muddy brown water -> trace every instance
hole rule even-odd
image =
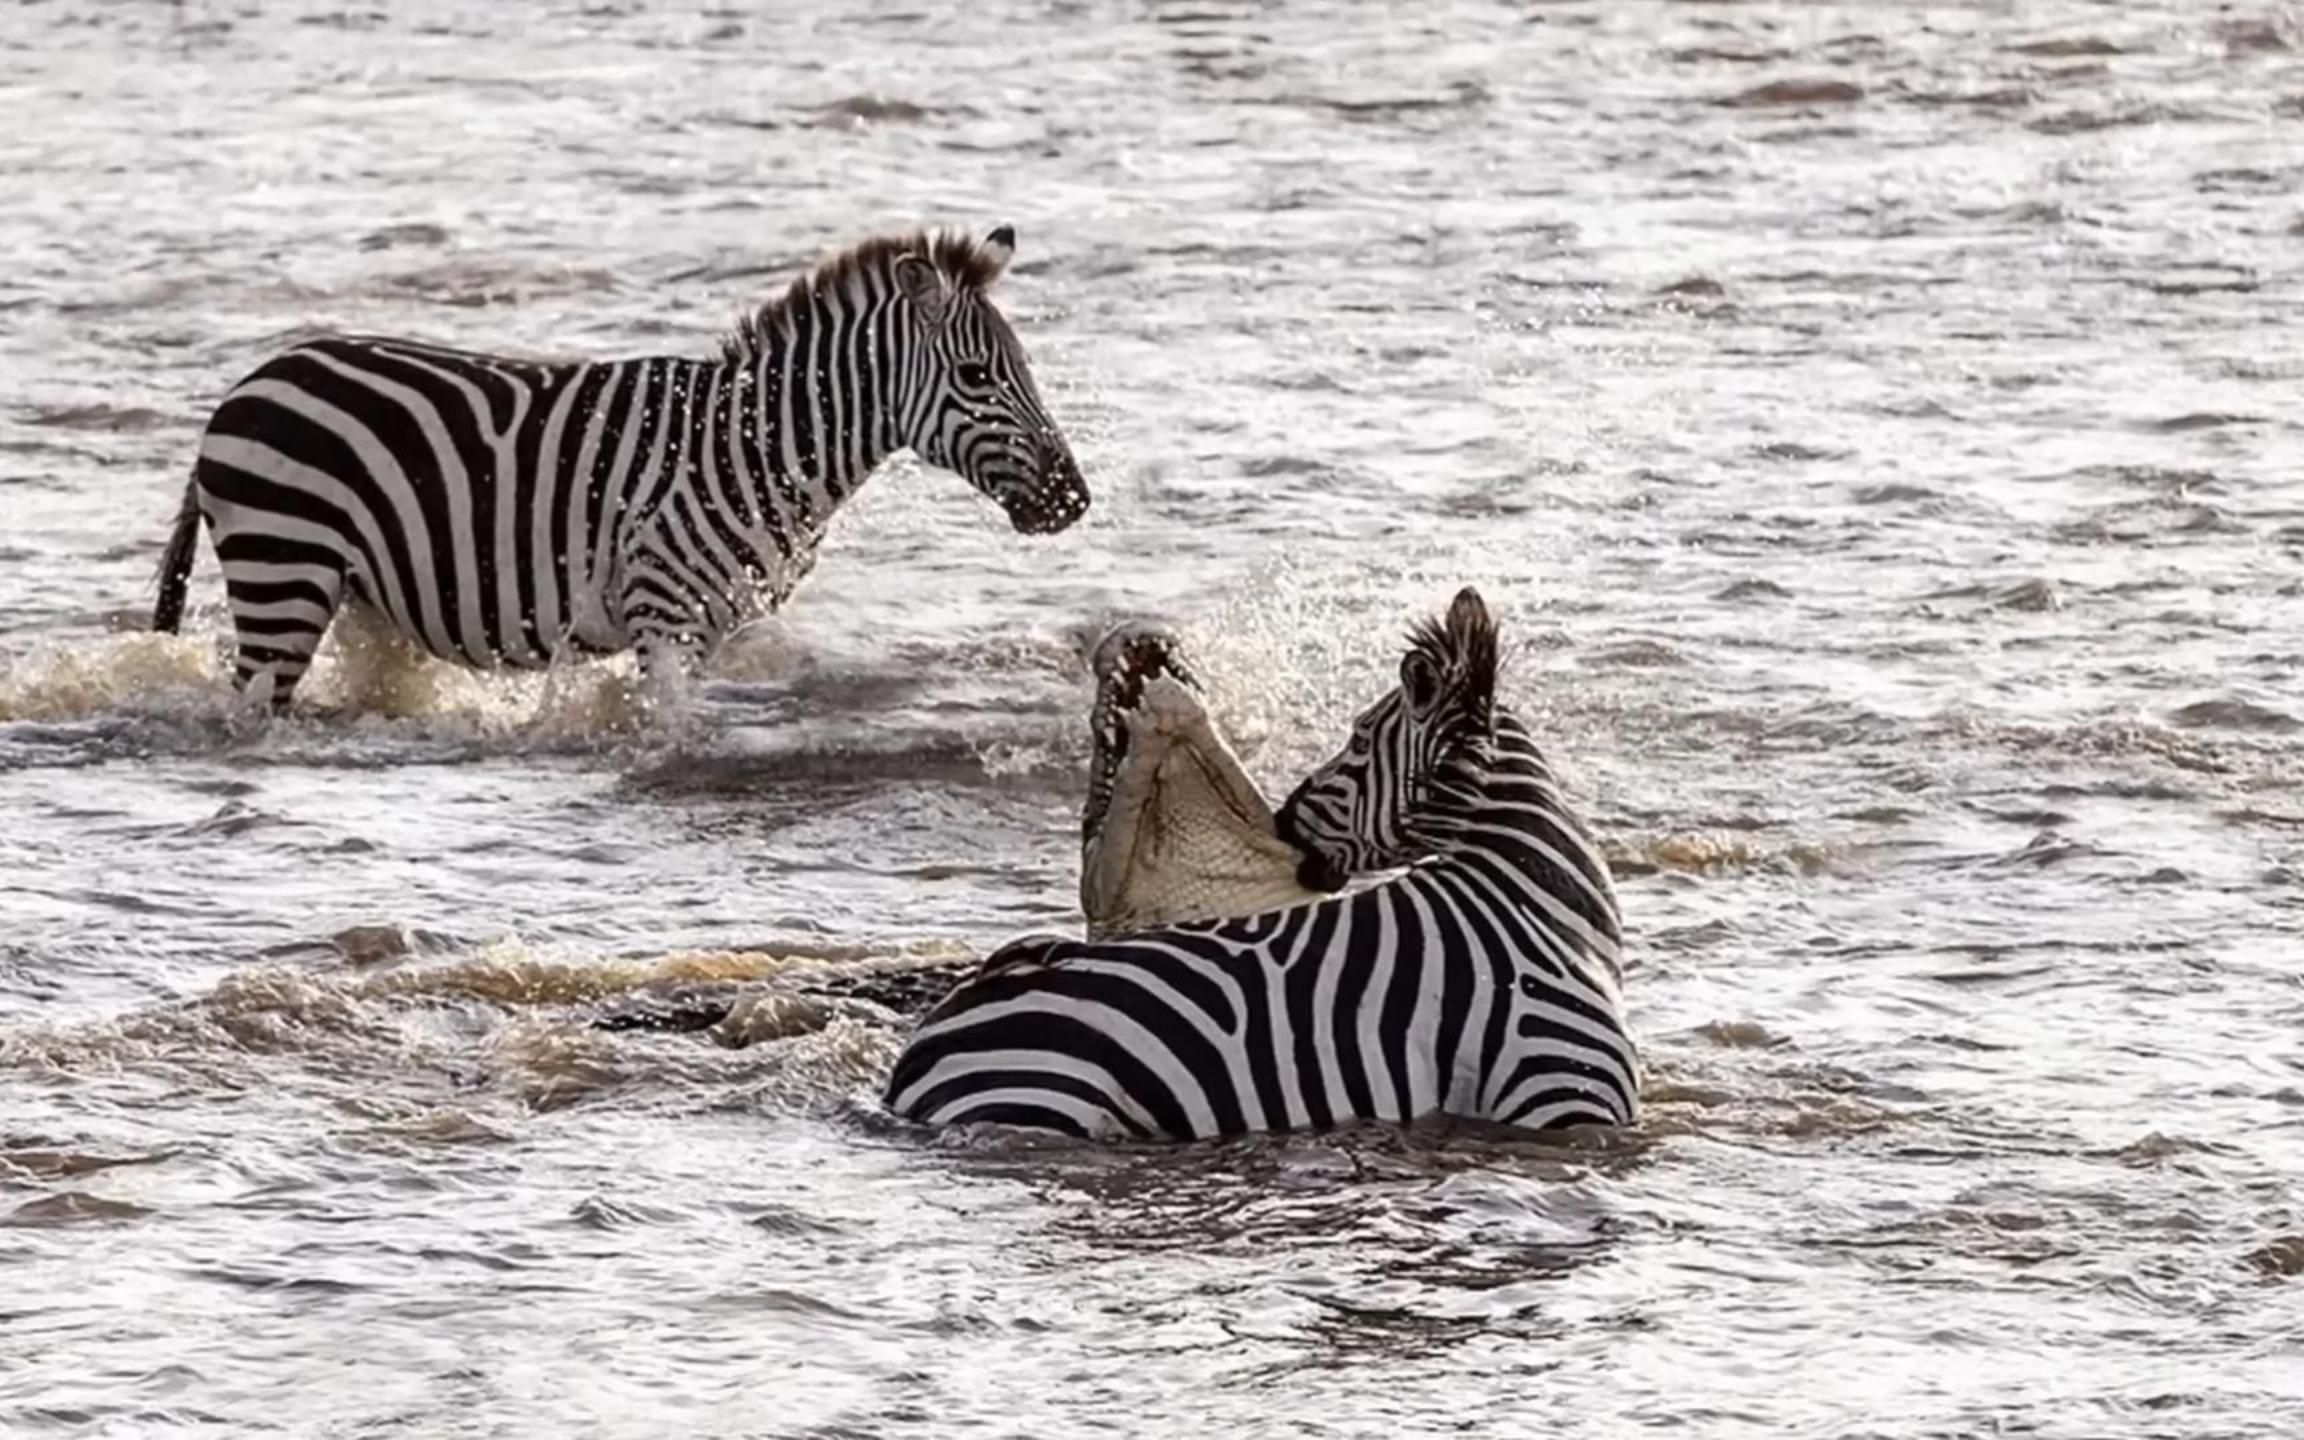
[[[0,23],[0,1078],[0,1431],[10,1435],[1138,1435],[2259,1436],[2304,1433],[2304,513],[2295,404],[2304,370],[2304,29],[2275,5],[1236,4],[734,7],[186,4],[11,6]],[[1108,618],[1151,613],[1186,625],[1259,778],[1283,788],[1385,682],[1407,620],[1477,581],[1519,642],[1509,689],[1557,748],[1624,873],[1634,1019],[1654,1066],[1649,1122],[1608,1145],[1387,1132],[1114,1151],[911,1133],[870,1103],[896,1036],[868,1019],[755,1014],[750,1046],[583,1029],[587,1009],[667,977],[762,979],[963,959],[1027,928],[1070,929],[1087,694],[1078,646]],[[867,232],[929,219],[1020,230],[1006,301],[1098,492],[1083,526],[1027,543],[954,479],[900,464],[866,489],[793,608],[734,643],[681,734],[629,733],[622,671],[489,681],[350,645],[323,661],[309,714],[267,725],[230,702],[210,562],[187,637],[132,633],[205,407],[272,346],[321,325],[578,355],[700,349],[796,265]]]

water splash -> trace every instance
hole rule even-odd
[[[0,654],[0,723],[74,721],[132,708],[222,713],[234,704],[228,666],[214,636],[143,633],[110,634],[97,639],[43,641],[18,654]]]

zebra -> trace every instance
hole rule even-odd
[[[1639,1118],[1639,1060],[1622,1012],[1622,920],[1609,871],[1525,723],[1497,702],[1498,630],[1477,590],[1465,588],[1444,616],[1413,629],[1396,687],[1358,717],[1345,748],[1301,783],[1278,812],[1279,836],[1299,850],[1298,878],[1325,898],[1265,913],[1202,921],[1092,942],[1033,935],[1000,948],[921,1019],[897,1059],[882,1098],[897,1116],[932,1124],[996,1122],[1090,1138],[1189,1139],[1451,1114],[1536,1130],[1575,1124],[1629,1125]],[[1352,876],[1405,865],[1404,874],[1340,895]]]
[[[1045,409],[1016,335],[986,294],[1014,255],[1015,229],[1004,224],[979,241],[948,231],[872,238],[825,262],[741,321],[717,360],[656,356],[597,363],[545,363],[369,335],[330,335],[276,353],[232,388],[211,415],[161,564],[154,630],[178,629],[199,529],[205,520],[221,566],[238,645],[235,685],[283,708],[337,611],[358,600],[432,655],[478,667],[540,668],[563,656],[635,650],[644,676],[689,674],[738,623],[781,605],[809,571],[831,515],[885,458],[905,446],[997,501],[1021,534],[1061,532],[1086,512],[1091,498],[1067,442]]]

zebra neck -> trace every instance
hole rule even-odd
[[[1454,759],[1438,774],[1416,827],[1440,861],[1514,876],[1534,908],[1553,911],[1563,904],[1581,918],[1595,939],[1605,938],[1611,954],[1620,923],[1609,870],[1529,732],[1515,717],[1499,712],[1493,739],[1478,754]]]
[[[1557,824],[1569,809],[1554,774],[1523,725],[1509,715],[1499,714],[1492,740],[1446,762],[1435,777],[1414,828],[1440,853],[1469,848],[1492,848]]]
[[[904,358],[896,352],[897,327],[888,324],[884,314],[858,309],[850,298],[830,294],[793,308],[753,353],[729,362],[740,405],[748,466],[760,487],[764,509],[793,510],[806,529],[817,529],[896,448],[898,409],[894,394]]]

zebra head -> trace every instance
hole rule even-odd
[[[1427,826],[1435,780],[1451,762],[1482,760],[1494,733],[1498,643],[1497,628],[1477,590],[1468,586],[1458,593],[1444,618],[1419,623],[1401,663],[1399,686],[1359,715],[1344,749],[1302,781],[1277,813],[1280,837],[1303,852],[1298,881],[1308,888],[1335,892],[1353,875],[1410,864],[1433,849]]]
[[[1040,398],[1019,340],[985,293],[1014,255],[1015,233],[1003,225],[975,245],[939,238],[927,243],[928,254],[906,253],[895,261],[894,278],[918,325],[903,439],[929,464],[952,470],[1004,508],[1018,532],[1041,535],[1064,530],[1085,512],[1091,500],[1075,459]]]

